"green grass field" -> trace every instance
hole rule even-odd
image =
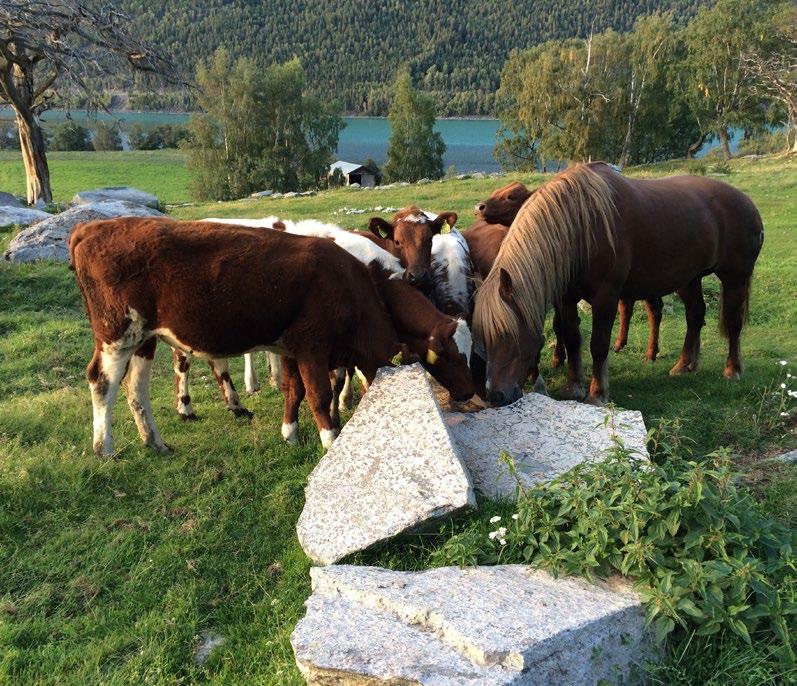
[[[209,370],[197,362],[192,373],[192,397],[201,422],[182,424],[175,413],[169,351],[160,346],[153,384],[153,404],[161,432],[177,451],[166,459],[142,448],[125,401],[116,405],[115,431],[118,458],[105,462],[91,453],[91,404],[83,373],[92,351],[90,332],[72,273],[63,264],[1,265],[0,276],[0,684],[301,684],[288,639],[309,592],[308,563],[296,540],[294,526],[302,506],[305,480],[322,453],[312,420],[305,408],[300,420],[301,446],[287,447],[280,438],[281,396],[270,388],[243,401],[256,415],[251,422],[234,418],[223,408]],[[700,372],[674,379],[665,374],[677,357],[684,334],[683,308],[675,297],[662,323],[662,357],[653,365],[642,362],[648,327],[640,306],[625,351],[610,357],[612,397],[617,404],[642,411],[648,426],[703,453],[728,445],[765,510],[797,529],[797,470],[765,461],[771,455],[795,446],[795,415],[780,416],[794,406],[779,384],[797,385],[784,375],[797,372],[797,160],[737,160],[726,180],[749,193],[761,210],[767,235],[754,280],[750,322],[743,336],[744,377],[734,384],[721,379],[726,347],[717,330],[718,282],[705,279],[708,308]],[[459,211],[461,228],[469,224],[473,204],[505,181],[482,179],[369,191],[338,190],[307,198],[250,200],[172,208],[178,218],[279,215],[288,218],[314,217],[363,228],[374,207],[399,207],[413,202],[427,209]],[[102,185],[130,184],[156,193],[165,203],[188,203],[186,173],[179,153],[61,153],[50,156],[56,200],[68,200],[75,191]],[[442,536],[417,536],[393,543],[362,559],[400,568],[422,568]],[[729,646],[708,684],[785,684],[770,672],[747,668],[756,656]],[[0,189],[22,191],[21,165],[11,153],[0,153]],[[227,638],[202,667],[194,664],[192,653],[206,631]],[[554,397],[564,382],[564,371],[550,369],[547,354],[542,367]],[[672,173],[685,167],[677,163],[630,171],[636,175]],[[0,229],[0,250],[11,240],[13,229]],[[242,363],[236,359],[232,375],[242,386]],[[343,207],[366,209],[364,214],[339,214]],[[520,177],[534,185],[542,176]],[[581,320],[588,336],[589,317]]]

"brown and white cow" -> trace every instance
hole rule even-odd
[[[367,268],[331,241],[255,229],[154,218],[125,218],[89,222],[76,227],[69,240],[70,255],[91,323],[96,347],[87,371],[94,411],[94,449],[98,454],[112,455],[111,411],[121,382],[126,379],[128,401],[143,442],[162,453],[170,450],[155,426],[149,394],[150,377],[157,338],[192,356],[218,360],[261,349],[271,349],[290,357],[295,363],[324,445],[330,444],[336,434],[328,411],[332,393],[327,372],[334,367],[356,365],[370,381],[378,368],[401,349],[396,331]],[[469,373],[457,352],[452,356],[462,385],[451,391],[461,397],[473,393]],[[434,354],[447,360],[451,352],[444,346]]]
[[[369,229],[373,235],[371,239],[381,247],[397,257],[406,270],[405,277],[409,283],[429,294],[432,288],[431,258],[433,237],[441,232],[446,223],[453,227],[458,219],[456,212],[445,212],[438,214],[432,219],[425,213],[415,206],[409,206],[397,212],[390,223],[379,217],[370,218]]]

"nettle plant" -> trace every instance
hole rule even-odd
[[[526,489],[519,485],[517,503],[487,503],[483,519],[471,522],[433,554],[433,565],[526,563],[560,574],[602,577],[617,573],[633,578],[646,607],[647,619],[659,643],[678,632],[703,636],[730,631],[749,644],[753,638],[768,640],[784,664],[795,664],[794,638],[797,627],[797,559],[794,552],[794,534],[762,514],[749,492],[737,486],[728,451],[720,450],[699,461],[680,458],[659,444],[657,452],[666,458],[657,466],[630,452],[618,439],[604,463],[580,465],[548,484]],[[512,460],[505,456],[511,470]]]

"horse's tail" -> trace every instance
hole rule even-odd
[[[764,240],[764,232],[762,223],[760,217],[756,211],[757,221],[757,228],[754,240],[755,243],[752,249],[750,270],[742,284],[744,291],[744,297],[740,305],[741,311],[738,315],[736,321],[740,321],[743,327],[748,321],[749,317],[749,306],[753,268],[762,248]],[[724,292],[727,287],[724,281],[722,282],[719,313],[719,330],[723,337],[728,338],[729,334],[729,325],[731,321],[732,313],[726,312]]]

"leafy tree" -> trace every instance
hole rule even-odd
[[[86,128],[71,120],[69,120],[53,127],[52,137],[48,148],[53,151],[83,151],[92,149],[90,133]]]
[[[94,151],[118,151],[122,150],[122,144],[118,128],[116,125],[98,121],[94,130],[94,136],[92,142]]]
[[[724,159],[730,159],[729,128],[740,127],[749,130],[762,127],[765,122],[765,111],[763,99],[753,86],[753,77],[745,67],[744,55],[746,51],[767,52],[774,32],[773,19],[780,2],[769,0],[720,0],[713,8],[703,8],[686,28],[684,35],[687,51],[684,67],[687,77],[684,95],[704,135],[715,135],[719,137]]]
[[[434,132],[435,120],[435,105],[432,97],[417,91],[413,88],[411,76],[408,71],[401,71],[396,79],[394,87],[394,96],[388,116],[391,129],[384,172],[388,180],[416,181],[422,178],[440,178],[443,174],[443,155],[446,147],[439,132]]]
[[[136,69],[160,73],[170,71],[166,62],[127,31],[132,21],[113,6],[67,0],[4,0],[0,5],[0,100],[9,104],[15,113],[27,183],[27,200],[31,204],[40,198],[46,202],[52,200],[45,139],[38,116],[57,98],[60,88],[66,84],[72,89],[83,93],[88,105],[98,105],[101,99],[95,87],[96,79],[107,74],[117,74],[119,61]]]
[[[263,70],[244,57],[233,62],[225,49],[218,49],[208,64],[200,63],[197,72],[197,81],[200,87],[199,103],[205,113],[191,119],[189,126],[190,138],[181,146],[189,151],[188,167],[195,173],[191,189],[198,198],[226,199],[241,197],[255,190],[266,188],[287,191],[317,185],[325,176],[343,124],[337,106],[324,104],[304,92],[304,74],[298,58]]]

